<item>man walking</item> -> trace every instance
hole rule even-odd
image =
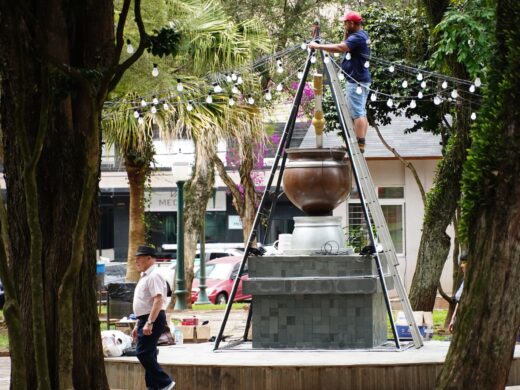
[[[141,273],[141,277],[135,289],[133,304],[133,311],[139,321],[132,331],[132,338],[137,339],[136,354],[145,371],[145,382],[148,390],[172,390],[176,383],[166,374],[157,361],[157,343],[166,326],[166,314],[165,316],[167,290],[166,283],[162,276],[156,271],[157,267],[155,263],[156,257],[155,248],[143,245],[138,247],[135,259],[137,268]]]
[[[364,153],[365,147],[365,139],[368,128],[368,123],[366,115],[366,105],[371,79],[370,71],[368,69],[367,62],[370,55],[369,40],[369,36],[363,29],[361,25],[363,19],[359,13],[352,11],[345,14],[342,19],[344,24],[345,32],[345,40],[337,44],[320,44],[312,41],[308,46],[308,48],[322,50],[333,53],[346,53],[341,66],[347,78],[347,84],[345,93],[352,118],[354,122],[354,129],[361,152]]]

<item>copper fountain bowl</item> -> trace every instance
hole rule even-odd
[[[288,157],[288,161],[284,171],[283,180],[284,192],[292,203],[310,216],[318,216],[327,215],[348,197],[351,190],[351,170],[349,161],[345,156],[346,150],[337,148],[326,148],[304,149],[292,148],[286,150]]]

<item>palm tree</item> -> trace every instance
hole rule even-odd
[[[215,104],[196,105],[192,112],[184,108],[186,100],[200,100],[200,91],[208,88],[202,77],[207,77],[207,73],[239,66],[251,60],[255,52],[266,52],[269,48],[267,39],[254,20],[236,24],[226,16],[217,2],[196,0],[184,1],[177,0],[170,4],[167,14],[176,15],[175,25],[182,37],[178,54],[174,62],[166,58],[161,64],[162,74],[167,75],[166,69],[176,74],[174,78],[161,77],[158,84],[163,88],[173,89],[175,78],[181,79],[185,88],[182,96],[169,96],[169,110],[160,110],[154,114],[147,112],[142,114],[143,120],[137,122],[133,115],[138,94],[130,91],[150,89],[150,78],[147,74],[151,69],[151,60],[144,58],[134,73],[122,80],[119,97],[127,97],[120,103],[108,108],[105,123],[105,139],[108,145],[115,145],[125,163],[130,186],[130,217],[127,280],[134,281],[139,277],[132,259],[138,244],[145,241],[144,212],[144,185],[153,157],[152,133],[155,126],[166,139],[184,137],[193,138],[197,152],[193,178],[187,185],[186,230],[187,285],[191,288],[196,240],[192,242],[191,237],[198,237],[207,202],[214,182],[210,161],[211,151],[215,150],[217,140],[229,137],[238,138],[242,132],[253,130],[259,135],[263,134],[255,109],[245,108],[228,108],[226,96],[214,96]],[[245,128],[234,128],[235,124]]]

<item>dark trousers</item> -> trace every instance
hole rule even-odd
[[[159,315],[154,322],[151,335],[147,336],[143,334],[143,328],[148,318],[148,315],[138,316],[138,336],[136,348],[136,355],[145,370],[145,382],[148,389],[160,389],[169,385],[173,381],[164,371],[157,361],[157,343],[160,336],[164,331],[166,324],[166,317],[164,311],[160,311]]]

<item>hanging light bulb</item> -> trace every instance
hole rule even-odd
[[[405,79],[402,83],[402,88],[407,88],[408,87],[408,83]]]
[[[387,106],[390,108],[392,108],[393,104],[393,102],[392,98],[389,98],[387,101]]]
[[[233,72],[231,75],[231,79],[232,81],[236,81],[237,79],[237,75]]]
[[[134,49],[131,43],[130,39],[128,39],[126,40],[127,46],[127,53],[130,54],[134,53]]]
[[[163,109],[167,111],[168,109],[169,111],[169,105],[165,102],[164,101],[163,108]]]
[[[232,91],[231,89],[232,93],[237,94],[240,92],[236,84],[235,84],[232,89]]]
[[[255,101],[253,97],[250,95],[249,96],[247,102],[248,100],[248,104],[253,105]]]
[[[376,93],[372,93],[370,97],[370,100],[373,102],[375,102],[377,98],[377,94]]]
[[[283,84],[281,83],[279,83],[276,88],[276,89],[278,92],[282,92],[283,88]]]
[[[419,90],[417,97],[419,98],[417,99],[422,99],[423,97],[423,93],[420,91]]]
[[[216,93],[220,93],[222,92],[222,88],[218,83],[214,83],[214,92]]]
[[[301,47],[302,51],[303,50],[307,49],[307,44],[304,42],[303,42],[300,47]]]
[[[212,93],[210,92],[209,92],[207,97],[206,99],[206,103],[210,104],[213,103]]]
[[[411,100],[410,104],[410,108],[414,109],[415,107],[416,109],[416,102],[415,100]]]
[[[440,105],[441,103],[441,98],[439,96],[435,96],[433,101],[435,105]]]
[[[154,94],[152,101],[153,104],[156,105],[160,102],[159,101],[155,95]]]
[[[454,100],[455,99],[458,97],[458,93],[457,90],[454,89],[453,91],[452,89],[451,96]]]
[[[361,86],[359,84],[356,89],[356,93],[359,95],[361,95],[363,91]]]
[[[282,66],[282,61],[279,59],[277,59],[277,66],[280,67]]]
[[[344,74],[343,73],[341,69],[338,73],[338,76],[339,80],[344,80],[345,78]]]
[[[442,84],[442,88],[445,89],[449,86],[448,85],[447,81],[444,81]]]
[[[422,73],[418,73],[416,77],[418,81],[419,81],[423,80],[423,76]]]
[[[136,118],[136,119],[140,117],[140,114],[138,110],[135,110],[133,114],[134,118]]]
[[[299,71],[297,75],[298,79],[302,79],[303,77],[303,72],[301,71]]]
[[[277,68],[276,72],[279,74],[283,73],[283,68],[280,64]]]
[[[228,102],[229,106],[234,106],[235,102],[232,95],[229,96],[229,100]]]
[[[266,95],[264,96],[267,101],[270,101],[272,98],[272,96],[269,90],[266,90],[268,91],[264,94]]]
[[[237,84],[243,84],[243,78],[240,76],[238,76],[237,79]]]
[[[395,69],[394,65],[390,65],[388,69],[390,73],[392,73],[396,70]]]
[[[427,84],[426,81],[422,81],[420,85],[421,87],[421,88],[425,89]]]
[[[226,81],[230,83],[232,80],[231,76],[229,74],[225,74],[226,80]]]
[[[144,121],[143,117],[139,117],[138,119],[138,123],[142,125],[144,122]]]
[[[182,92],[184,88],[182,83],[181,80],[182,79],[177,79],[177,86],[176,88],[178,92]]]
[[[150,110],[152,114],[155,114],[157,111],[157,109],[155,105],[152,105],[151,109]]]
[[[334,57],[339,57],[340,55],[341,54],[336,52],[334,53],[333,54]]]
[[[324,63],[326,64],[330,63],[330,58],[328,54],[325,54],[324,57]]]
[[[191,100],[189,100],[187,105],[186,109],[191,112],[193,109],[194,108]]]
[[[471,120],[475,120],[477,116],[475,112],[472,112],[470,116]]]
[[[159,72],[157,64],[153,64],[152,75],[153,77],[157,77],[159,74]]]
[[[469,92],[474,93],[476,89],[474,84],[472,84],[469,88]]]
[[[140,103],[142,107],[146,107],[147,105],[147,103],[144,98],[143,98]]]
[[[316,56],[314,53],[311,57],[311,63],[316,63]]]
[[[368,60],[364,63],[364,67],[368,69],[370,65],[370,64]]]
[[[347,52],[345,56],[346,60],[350,60],[351,58],[351,53],[349,52]]]
[[[476,87],[480,87],[482,83],[481,84],[481,79],[478,77],[477,77],[474,82],[474,84]]]

